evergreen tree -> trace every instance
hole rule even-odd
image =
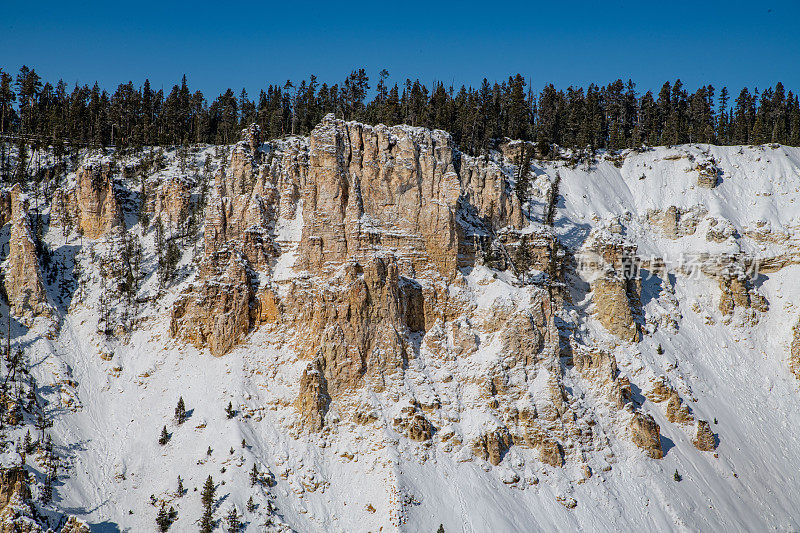
[[[228,533],[240,533],[243,528],[238,511],[234,505],[232,505],[226,517],[226,528]]]
[[[179,425],[183,423],[186,419],[186,412],[183,398],[181,396],[178,401],[177,405],[175,409],[175,417],[176,421]]]
[[[225,410],[226,416],[228,419],[232,419],[235,415],[236,413],[232,406],[232,401],[231,403],[230,401]]]
[[[156,523],[160,532],[164,532],[168,531],[171,525],[169,514],[164,503],[162,503],[157,515],[156,519]]]
[[[531,157],[532,155],[526,144],[523,144],[519,155],[517,159],[517,172],[515,186],[515,192],[519,200],[520,204],[524,204],[528,198],[528,192],[530,185],[530,173]]]
[[[213,508],[215,500],[215,493],[216,489],[212,478],[210,474],[205,482],[201,496],[201,501],[203,508],[203,514],[200,522],[201,526],[200,533],[211,533],[215,527],[213,513]]]
[[[162,431],[159,438],[159,444],[163,446],[166,445],[169,440],[169,435],[167,431],[166,426],[163,426]]]
[[[258,470],[257,466],[254,462],[252,470],[250,474],[251,486],[255,486],[256,484],[260,482],[260,474]]]
[[[527,235],[523,234],[520,239],[515,255],[514,261],[516,269],[521,281],[524,283],[526,274],[530,267],[531,258]]]

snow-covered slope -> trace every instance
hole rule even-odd
[[[307,361],[294,342],[272,326],[257,327],[222,358],[174,337],[169,314],[180,294],[197,281],[202,241],[184,246],[173,282],[159,288],[155,229],[141,227],[133,192],[128,206],[122,199],[127,233],[141,241],[143,278],[128,316],[129,333],[109,337],[98,332],[98,310],[108,282],[101,274],[102,258],[125,252],[110,238],[91,240],[51,226],[44,234],[59,272],[44,279],[57,319],[38,318],[30,329],[12,320],[13,345],[23,349],[55,425],[48,431],[66,464],[48,508],[85,518],[94,531],[152,531],[161,501],[179,511],[171,531],[195,531],[201,514],[200,490],[209,474],[217,484],[217,518],[235,504],[251,532],[263,530],[263,524],[300,531],[435,531],[441,523],[446,531],[616,530],[620,529],[761,531],[798,529],[800,390],[788,366],[792,332],[800,311],[800,149],[783,147],[721,147],[689,145],[597,157],[581,163],[534,161],[526,232],[538,227],[558,175],[558,199],[554,230],[566,252],[563,307],[555,315],[561,342],[609,351],[631,386],[633,404],[659,424],[664,458],[653,460],[632,443],[625,429],[629,413],[615,409],[563,354],[563,389],[579,426],[590,424],[594,446],[562,444],[570,450],[562,467],[546,464],[534,449],[512,444],[497,466],[475,455],[469,439],[495,420],[481,405],[482,385],[469,379],[489,372],[504,350],[497,336],[479,333],[473,350],[442,362],[424,340],[435,328],[411,337],[416,351],[406,364],[403,388],[422,405],[426,395],[443,399],[434,437],[423,442],[407,439],[389,423],[352,424],[342,406],[327,413],[342,422],[322,432],[303,431],[296,421],[295,401]],[[580,251],[594,230],[634,246],[642,263],[638,343],[612,336],[598,318],[595,293],[580,263]],[[479,262],[462,270],[456,291],[469,311],[451,322],[473,322],[492,315],[500,304],[520,309],[537,304],[546,287],[521,283],[511,270],[499,271]],[[720,308],[721,284],[700,266],[726,254],[761,269],[752,280],[752,293],[765,297],[769,309],[736,308],[727,315]],[[196,202],[202,185],[229,157],[230,150],[202,147],[190,152],[187,172],[175,152],[167,152],[164,169],[148,174],[151,184],[189,174]],[[302,199],[293,218],[278,218],[273,229],[282,250],[270,269],[281,296],[292,279],[308,275],[296,264],[304,217]],[[696,425],[670,422],[664,402],[654,403],[649,392],[662,379],[689,405],[695,419],[709,421],[718,444],[715,451],[701,451],[692,443]],[[409,401],[405,396],[365,389],[362,400],[376,406],[378,420],[391,420]],[[516,169],[497,151],[492,157],[511,183]],[[189,419],[178,425],[172,416],[179,397],[184,399]],[[531,395],[547,389],[548,374],[542,370],[530,386]],[[706,162],[715,168],[711,187],[698,184]],[[77,264],[82,275],[74,290],[61,290]],[[138,192],[139,177],[125,177],[117,187]],[[458,343],[453,328],[442,333],[450,350]],[[254,464],[270,481],[250,483]],[[2,456],[5,465],[17,460],[10,445]],[[164,446],[157,441],[163,425],[171,436]],[[286,146],[276,142],[263,150],[280,152]],[[176,496],[179,475],[187,492]],[[230,419],[224,410],[230,401],[236,413]],[[78,180],[73,168],[66,183]],[[257,508],[246,512],[249,497]],[[12,439],[25,432],[11,428]]]

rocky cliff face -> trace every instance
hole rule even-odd
[[[245,258],[238,252],[228,253],[223,251],[214,253],[203,263],[199,282],[189,287],[173,305],[170,333],[201,348],[207,346],[213,355],[224,355],[249,332],[252,323],[253,307],[253,294],[250,269]]]
[[[494,160],[461,156],[446,133],[405,127],[371,127],[327,117],[311,134],[307,144],[261,145],[256,127],[247,129],[216,179],[216,189],[206,213],[205,255],[198,279],[176,302],[172,314],[171,334],[221,356],[264,322],[306,362],[294,404],[299,429],[314,432],[334,428],[344,418],[358,424],[382,424],[381,412],[392,411],[385,423],[414,442],[445,438],[451,443],[467,442],[476,456],[497,466],[512,445],[536,449],[544,463],[558,467],[604,445],[605,437],[592,431],[591,419],[565,387],[559,333],[554,321],[563,295],[534,286],[514,288],[514,300],[475,301],[476,292],[499,290],[504,284],[467,273],[485,262],[496,268],[513,269],[522,255],[531,271],[545,273],[544,283],[556,287],[563,277],[563,255],[553,231],[544,225],[532,232],[519,232],[525,221],[506,171]],[[587,248],[602,261],[602,275],[593,287],[601,321],[625,342],[638,340],[635,249],[613,237],[596,237]],[[619,411],[621,430],[630,417],[630,437],[652,457],[661,457],[658,427],[632,404],[630,387],[609,351],[573,346],[573,368]],[[459,376],[460,384],[439,390],[433,399],[408,391],[408,380],[420,380],[436,390],[442,387],[416,374],[420,364],[449,369]],[[463,413],[479,412],[495,421],[489,427],[467,426],[453,434],[441,406],[456,404]],[[479,370],[461,365],[490,345],[499,347],[499,358]],[[278,228],[302,209],[302,227],[295,242],[281,241]],[[285,251],[297,247],[292,278],[275,271]],[[383,403],[385,395],[407,405],[396,411]],[[221,258],[231,258],[228,268],[220,267]]]
[[[234,146],[163,150],[154,166],[146,156],[118,155],[119,179],[105,156],[90,156],[64,178],[52,201],[29,211],[20,188],[0,193],[0,243],[4,243],[3,272],[11,299],[13,344],[30,350],[40,394],[59,421],[51,436],[69,455],[63,470],[115,473],[60,478],[58,506],[80,509],[103,527],[108,515],[124,530],[149,528],[162,501],[179,509],[178,530],[187,529],[200,511],[197,498],[178,498],[165,470],[179,472],[188,486],[200,486],[211,472],[228,501],[241,509],[252,494],[258,504],[250,524],[276,519],[275,504],[296,530],[426,529],[443,508],[445,530],[473,521],[475,531],[525,523],[536,529],[581,528],[590,519],[605,528],[595,503],[612,506],[615,519],[642,528],[641,519],[682,528],[704,497],[720,516],[733,516],[743,500],[765,513],[792,506],[796,490],[787,482],[782,493],[752,470],[755,453],[784,468],[797,462],[789,432],[776,440],[763,439],[762,418],[777,432],[795,425],[795,392],[786,370],[800,376],[800,332],[787,344],[785,317],[797,319],[796,244],[791,241],[793,219],[756,220],[751,212],[784,215],[797,185],[772,175],[768,184],[781,194],[749,190],[757,177],[735,175],[736,149],[718,149],[714,171],[694,168],[695,159],[674,158],[666,148],[533,161],[524,203],[517,197],[517,161],[523,142],[503,141],[478,158],[461,154],[448,133],[405,126],[369,126],[327,117],[307,136],[268,141],[251,125]],[[6,432],[21,440],[34,421],[26,397],[4,399]],[[44,334],[35,318],[49,313],[48,297],[58,306],[59,326]],[[266,472],[264,490],[236,473],[255,465]],[[766,149],[752,155],[753,169],[772,156],[787,166],[794,159]],[[178,396],[192,412],[187,424],[171,417]],[[161,220],[171,246],[158,249],[160,232],[144,220]],[[26,468],[44,478],[31,453]],[[687,481],[676,485],[671,474],[677,466]],[[159,444],[157,432],[166,424],[167,443]],[[732,213],[741,189],[751,193]],[[9,465],[14,451],[8,446],[0,459]],[[196,224],[184,234],[181,222],[190,217]],[[752,404],[771,406],[750,417]],[[14,385],[27,393],[27,376]],[[366,488],[354,495],[353,479]],[[670,505],[660,514],[664,493]]]
[[[423,271],[432,268],[445,278],[453,277],[456,268],[460,243],[468,231],[460,216],[471,213],[499,228],[507,226],[518,227],[522,222],[521,208],[497,165],[474,159],[461,157],[448,134],[443,132],[396,127],[372,127],[340,121],[328,116],[310,135],[308,184],[303,190],[304,228],[300,248],[301,264],[308,269],[326,268],[339,263],[349,257],[356,258],[383,248],[396,249],[404,271]]]
[[[558,242],[546,228],[525,237],[517,231],[523,224],[522,208],[498,162],[462,157],[446,133],[409,128],[368,127],[327,117],[312,133],[307,144],[261,145],[256,128],[248,129],[215,180],[216,186],[206,213],[204,258],[197,281],[174,303],[171,334],[222,356],[262,323],[268,326],[306,362],[294,403],[299,428],[304,431],[335,430],[342,419],[369,425],[384,423],[411,441],[426,442],[442,437],[451,446],[466,441],[475,455],[497,466],[512,445],[536,449],[544,463],[557,467],[603,445],[603,437],[588,429],[563,385],[564,371],[559,363],[559,335],[553,319],[558,307],[543,289],[521,289],[517,303],[474,304],[472,283],[459,268],[473,268],[482,262],[491,240],[481,236],[497,234],[504,268],[511,268],[523,245],[532,270],[545,272],[556,282],[562,275]],[[420,380],[415,367],[422,363],[450,369],[478,393],[471,401],[461,400],[463,385],[439,391],[433,399],[407,391],[407,380]],[[629,388],[619,374],[613,362],[580,364],[581,372],[604,388],[621,410],[632,410]],[[482,412],[496,421],[490,428],[469,425],[453,434],[441,406],[459,403],[464,412]],[[458,369],[460,360],[477,356],[483,345],[498,341],[503,358],[478,372]],[[296,246],[295,275],[275,285],[277,260]],[[279,227],[302,210],[302,229],[294,242],[281,238]],[[384,403],[383,396],[396,398],[407,405],[396,411]]]

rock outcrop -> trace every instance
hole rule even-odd
[[[758,292],[754,286],[751,277],[752,271],[747,262],[747,258],[741,255],[726,254],[717,256],[704,258],[700,265],[701,271],[718,282],[720,289],[719,311],[724,315],[731,316],[736,308],[747,310],[751,309],[763,312],[768,311],[769,305],[765,297]]]
[[[199,348],[208,347],[212,354],[218,356],[223,355],[229,351],[250,331],[254,318],[255,305],[249,266],[241,254],[237,253],[216,252],[202,264],[199,282],[192,285],[180,296],[173,306],[170,329],[171,335],[191,343]]]
[[[518,201],[500,172],[487,172],[485,162],[460,157],[450,136],[444,132],[398,126],[390,128],[381,125],[373,127],[336,120],[329,114],[312,132],[310,138],[308,183],[303,191],[304,228],[300,248],[301,263],[304,268],[315,270],[334,267],[348,259],[357,259],[365,254],[388,249],[397,249],[399,262],[415,272],[422,272],[432,267],[445,278],[451,278],[457,270],[459,246],[466,233],[457,216],[463,202],[476,216],[499,227],[521,225],[521,211]]]
[[[793,328],[793,336],[790,348],[790,354],[789,363],[790,371],[800,380],[800,318]]]
[[[722,173],[713,157],[706,160],[697,162],[694,169],[698,174],[698,186],[709,189],[714,188],[718,182]]]
[[[34,237],[27,211],[27,202],[15,193],[15,205],[14,210],[15,218],[12,224],[10,236],[10,251],[5,274],[5,288],[8,296],[12,314],[16,315],[24,324],[30,325],[37,316],[52,316],[53,307],[48,303],[47,295],[43,282]]]
[[[704,420],[698,420],[696,430],[696,434],[692,442],[698,450],[705,451],[711,451],[715,450],[717,446],[716,442],[716,438],[708,422]]]
[[[477,456],[487,461],[495,466],[499,465],[504,455],[512,443],[512,437],[505,428],[499,428],[483,434],[473,443],[473,453]],[[560,462],[557,466],[561,466]]]
[[[673,205],[664,210],[650,209],[647,213],[647,220],[655,226],[660,227],[665,237],[672,239],[677,239],[685,236],[694,235],[700,222],[706,215],[708,211],[705,207],[698,205],[688,209],[677,207]]]
[[[117,198],[113,179],[115,168],[113,162],[103,161],[89,161],[77,170],[77,182],[75,186],[67,190],[58,189],[54,195],[51,211],[51,225],[69,228],[76,227],[86,238],[95,239],[123,226],[123,214]]]
[[[77,201],[78,225],[85,237],[92,239],[97,238],[122,225],[122,212],[117,200],[113,181],[114,167],[112,163],[87,164],[78,171],[78,180],[75,192]]]
[[[191,201],[191,191],[194,186],[193,181],[187,178],[174,176],[166,180],[159,185],[148,198],[148,202],[147,211],[155,217],[160,219],[164,222],[173,225],[183,221],[190,215]]]
[[[638,261],[636,257],[636,247],[624,242],[621,237],[607,230],[593,230],[578,256],[579,268],[589,279],[598,320],[611,333],[625,341],[636,342],[640,337],[640,329],[637,317],[640,312],[640,301],[641,283],[638,271]]]
[[[12,468],[0,470],[0,510],[4,510],[14,498],[24,501],[30,499],[31,496],[28,484],[28,476],[26,471],[20,467],[12,467]]]
[[[0,533],[52,533],[53,530],[40,523],[45,519],[31,504],[31,495],[28,474],[22,467],[12,467],[7,469],[0,469]],[[58,532],[63,533],[90,533],[90,528],[86,523],[73,516],[66,516],[63,527]]]
[[[295,407],[299,413],[302,426],[310,431],[320,431],[324,425],[324,420],[330,400],[327,391],[327,384],[324,374],[324,360],[318,359],[311,362],[304,371],[300,381],[299,393],[295,403]]]
[[[654,459],[661,459],[663,455],[660,439],[660,427],[655,421],[652,416],[637,412],[632,416],[629,426],[633,442],[649,456]]]
[[[384,390],[388,381],[401,377],[407,353],[407,348],[404,334],[423,322],[416,314],[421,306],[414,303],[413,285],[401,282],[396,259],[392,256],[380,257],[367,257],[363,262],[349,262],[342,266],[337,276],[329,280],[330,285],[320,287],[307,285],[301,282],[293,285],[285,300],[286,309],[285,320],[291,321],[296,334],[298,351],[311,361],[317,361],[316,368],[323,372],[329,395],[334,399],[344,391],[358,388],[365,384],[378,391]]]

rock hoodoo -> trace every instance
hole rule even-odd
[[[36,316],[51,316],[53,310],[48,301],[42,278],[34,236],[27,210],[27,201],[17,192],[14,196],[14,211],[15,217],[11,225],[10,242],[10,251],[5,274],[5,287],[9,300],[12,313],[19,317],[26,325],[30,325]]]

